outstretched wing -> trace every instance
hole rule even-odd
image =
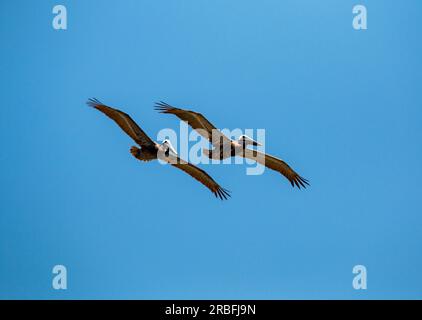
[[[287,178],[290,182],[293,187],[296,185],[300,190],[301,187],[305,188],[309,183],[307,179],[305,179],[298,174],[286,163],[282,160],[277,158],[270,155],[265,154],[258,151],[257,150],[245,149],[243,154],[239,154],[246,158],[254,160],[263,165],[271,169],[279,172]]]
[[[87,104],[92,107],[102,112],[107,116],[116,122],[124,132],[130,136],[138,145],[143,146],[147,145],[151,146],[155,144],[149,137],[135,122],[129,115],[117,109],[112,108],[103,104],[97,99],[93,98],[88,100]]]
[[[188,162],[183,160],[177,156],[170,154],[169,156],[160,158],[160,159],[164,160],[173,166],[183,171],[188,174],[207,187],[214,195],[222,200],[230,197],[230,192],[222,187],[207,173],[203,170],[196,166]]]
[[[201,114],[193,111],[180,109],[172,106],[164,102],[161,101],[155,104],[155,109],[161,113],[170,114],[176,115],[179,119],[186,122],[195,130],[201,135],[210,141],[214,145],[226,144],[230,144],[231,140],[222,133]]]

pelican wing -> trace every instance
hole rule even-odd
[[[188,174],[207,187],[214,195],[222,200],[230,197],[230,192],[222,187],[207,173],[203,170],[196,166],[188,162],[183,160],[177,156],[171,154],[167,157],[160,158],[166,161],[173,166],[183,171]]]
[[[180,109],[172,106],[164,102],[161,101],[155,104],[155,109],[161,113],[170,114],[176,115],[179,119],[186,122],[195,130],[201,135],[210,141],[214,145],[226,144],[230,144],[231,140],[227,137],[219,130],[212,124],[201,114],[193,111]]]
[[[150,145],[154,145],[154,143],[149,137],[136,123],[129,115],[117,109],[112,108],[103,104],[96,99],[89,99],[87,103],[90,106],[100,111],[113,120],[118,124],[120,128],[134,140],[137,144],[141,146]]]
[[[256,150],[245,149],[243,154],[240,155],[243,157],[254,160],[263,165],[271,169],[279,172],[287,178],[290,182],[293,187],[296,185],[299,189],[302,187],[306,188],[309,183],[307,179],[305,179],[298,174],[286,163],[282,160],[267,154],[262,153]]]

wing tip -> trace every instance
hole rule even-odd
[[[221,200],[229,200],[227,199],[231,197],[230,191],[224,188],[220,187],[218,187],[218,188],[215,192],[214,190],[214,195]]]
[[[95,108],[100,105],[103,105],[103,103],[96,98],[89,98],[86,103],[89,106]]]
[[[176,109],[167,103],[163,101],[158,101],[160,102],[155,102],[154,109],[159,112],[162,113],[169,113],[170,110],[174,109]]]
[[[309,180],[306,179],[298,175],[297,176],[293,178],[290,182],[293,188],[296,186],[297,186],[299,190],[300,190],[302,186],[305,190],[307,187],[308,186],[310,186]]]

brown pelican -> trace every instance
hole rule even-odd
[[[308,180],[302,177],[298,174],[286,163],[282,160],[270,155],[262,153],[256,150],[247,149],[247,145],[257,146],[261,145],[246,135],[241,135],[238,140],[232,140],[227,137],[213,125],[201,114],[193,111],[180,109],[172,106],[162,101],[156,103],[155,108],[161,113],[172,114],[176,116],[181,120],[186,122],[201,135],[210,141],[214,148],[212,151],[204,149],[204,152],[209,158],[221,160],[230,157],[239,156],[254,160],[263,165],[284,175],[290,182],[293,187],[296,185],[299,189],[309,184]]]
[[[229,191],[223,188],[216,182],[203,170],[190,163],[180,159],[168,139],[164,140],[162,144],[154,142],[135,122],[129,115],[117,109],[112,108],[103,104],[98,99],[89,99],[87,103],[90,106],[100,111],[117,123],[121,129],[133,139],[140,147],[132,146],[130,150],[131,154],[136,158],[142,161],[150,161],[156,159],[160,159],[185,172],[200,182],[213,192],[215,196],[223,200],[230,196]]]

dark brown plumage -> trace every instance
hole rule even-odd
[[[150,161],[158,158],[185,172],[208,188],[215,196],[223,200],[230,197],[229,191],[223,188],[208,174],[203,170],[192,164],[183,160],[176,155],[169,152],[168,150],[169,146],[166,146],[165,143],[159,144],[153,141],[136,123],[129,115],[117,109],[108,106],[95,99],[89,99],[87,103],[90,106],[100,111],[118,124],[120,128],[134,140],[140,147],[131,146],[130,153],[136,158],[142,161]]]
[[[201,114],[190,110],[186,110],[174,107],[164,102],[161,101],[155,104],[155,109],[161,113],[169,114],[173,114],[183,121],[187,122],[193,129],[197,130],[200,134],[211,142],[216,150],[217,158],[222,159],[234,156],[239,156],[254,160],[267,167],[280,173],[287,178],[293,187],[304,188],[309,185],[309,181],[298,174],[286,163],[282,160],[270,155],[259,152],[255,150],[247,149],[244,141],[237,141],[229,139]],[[213,151],[208,153],[208,157],[213,158]],[[231,149],[226,150],[226,146]]]

